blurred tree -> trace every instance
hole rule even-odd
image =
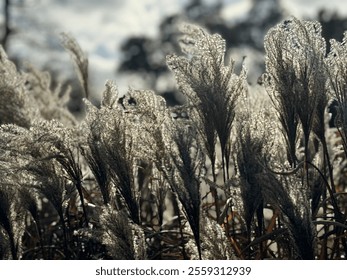
[[[3,28],[3,32],[1,40],[1,44],[6,51],[8,38],[11,32],[10,23],[10,0],[4,0],[3,7],[3,13],[4,19]]]
[[[140,36],[132,37],[125,41],[121,47],[121,49],[123,60],[119,66],[117,72],[126,74],[131,73],[136,73],[142,76],[146,76],[150,88],[154,89],[164,97],[170,105],[174,105],[180,102],[175,97],[174,87],[168,84],[160,89],[159,88],[160,78],[162,78],[166,75],[169,76],[169,72],[166,66],[165,59],[167,55],[173,52],[179,53],[179,49],[177,39],[177,22],[181,20],[179,15],[175,15],[166,18],[162,21],[159,27],[159,31],[160,33],[159,38],[151,38]]]
[[[208,21],[205,26],[213,33],[219,33],[226,40],[227,48],[243,46],[247,46],[263,51],[264,47],[263,43],[265,35],[269,29],[283,19],[284,15],[284,11],[279,0],[252,0],[252,5],[246,17],[242,20],[232,24],[228,24],[219,17],[219,21]]]
[[[331,51],[330,50],[330,44],[329,40],[333,38],[339,41],[342,41],[343,37],[343,33],[347,30],[347,19],[341,17],[335,12],[331,13],[323,9],[318,12],[317,20],[321,23],[322,27],[322,36],[326,39],[327,45],[327,52]]]
[[[120,67],[119,71],[138,71],[140,72],[145,71],[145,72],[153,70],[151,66],[150,59],[147,54],[150,50],[151,46],[153,43],[149,38],[143,37],[132,37],[126,42],[122,45],[121,50],[125,58],[124,63]]]
[[[174,83],[169,82],[165,83],[166,87],[162,86],[162,79],[169,79],[170,75],[166,66],[165,59],[166,55],[172,53],[176,53],[180,54],[180,49],[178,45],[178,30],[177,25],[182,22],[187,21],[192,22],[207,28],[210,32],[221,34],[226,40],[227,48],[246,46],[263,51],[263,39],[267,30],[283,18],[283,11],[278,0],[253,0],[253,4],[246,18],[236,23],[229,24],[220,14],[224,6],[222,1],[216,1],[212,4],[202,0],[191,0],[184,8],[182,14],[173,15],[163,19],[159,27],[159,38],[149,38],[141,36],[136,37],[132,37],[123,43],[121,50],[124,58],[116,72],[126,74],[135,73],[146,77],[150,84],[148,86],[164,97],[171,106],[181,102],[180,96],[174,86]]]

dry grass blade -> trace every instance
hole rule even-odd
[[[314,249],[315,239],[314,230],[310,210],[310,204],[307,198],[307,191],[302,191],[300,179],[293,177],[295,176],[278,179],[272,174],[269,173],[258,175],[258,179],[262,184],[263,188],[262,189],[264,198],[282,212],[285,216],[284,222],[288,229],[299,258],[302,259],[314,259]],[[292,189],[292,193],[288,194],[288,190]]]
[[[218,137],[221,149],[224,177],[224,181],[229,180],[230,144],[231,130],[235,115],[235,109],[239,96],[246,91],[245,83],[246,75],[245,69],[243,69],[238,77],[233,71],[234,62],[230,61],[229,65],[225,65],[225,53],[226,49],[225,42],[218,34],[211,35],[201,28],[193,25],[186,25],[183,30],[184,34],[181,41],[181,47],[184,52],[191,56],[191,58],[180,57],[173,55],[167,57],[167,62],[169,67],[174,73],[180,89],[186,96],[190,104],[195,109],[191,116],[193,121],[197,123],[197,127],[209,156],[214,169],[216,136]]]
[[[64,47],[70,54],[77,68],[78,77],[85,94],[85,96],[88,100],[89,95],[88,78],[88,63],[88,59],[87,57],[76,40],[71,36],[65,33],[62,33],[61,36],[62,41],[61,42]]]
[[[144,234],[142,230],[138,225],[134,224],[130,221],[126,212],[124,211],[117,211],[108,206],[104,208],[102,213],[100,217],[100,223],[103,229],[101,236],[102,242],[106,245],[108,252],[114,259],[121,260],[146,260],[146,251],[145,238]]]
[[[21,207],[20,202],[17,198],[17,192],[15,188],[11,187],[7,187],[3,185],[0,185],[0,227],[5,231],[6,235],[5,239],[7,239],[10,248],[10,255],[13,260],[20,259],[22,250],[21,245],[22,241],[22,237],[25,229],[24,224],[24,208]]]
[[[200,183],[197,174],[201,160],[199,157],[201,156],[199,149],[196,145],[194,133],[191,127],[178,123],[172,128],[172,139],[173,143],[170,155],[173,167],[164,169],[165,176],[172,190],[176,193],[179,200],[183,207],[183,210],[191,228],[194,236],[195,242],[197,246],[200,260],[202,256],[200,240],[200,206],[201,202],[200,193]]]

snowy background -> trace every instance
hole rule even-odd
[[[189,1],[185,0],[76,0],[14,0],[11,9],[12,18],[11,24],[16,32],[10,38],[8,52],[11,57],[15,57],[22,61],[27,61],[40,68],[44,68],[48,65],[62,77],[74,75],[73,66],[68,56],[59,43],[59,33],[67,32],[77,39],[81,46],[87,53],[89,57],[90,73],[90,83],[94,92],[101,93],[106,79],[115,80],[122,92],[129,86],[137,87],[132,82],[116,75],[116,69],[122,59],[120,49],[121,44],[128,38],[132,36],[146,36],[152,38],[158,36],[158,27],[163,18],[181,12],[183,8]],[[315,18],[319,9],[324,8],[328,10],[337,10],[340,16],[347,17],[347,1],[341,0],[282,0],[281,4],[288,14],[301,18]],[[221,17],[228,22],[236,22],[245,18],[252,5],[251,0],[221,0],[223,7]],[[204,0],[208,3],[215,3],[213,0]],[[264,12],[260,10],[259,15]],[[263,7],[264,11],[268,7]]]

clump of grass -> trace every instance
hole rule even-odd
[[[279,115],[285,137],[288,145],[289,161],[295,168],[296,164],[296,150],[297,133],[299,121],[304,135],[304,140],[305,156],[308,157],[308,148],[310,135],[314,119],[317,109],[318,102],[324,98],[326,82],[327,78],[325,74],[324,58],[325,54],[325,41],[321,35],[321,25],[317,22],[304,22],[293,18],[283,22],[270,30],[267,35],[265,40],[266,60],[266,80],[270,96]]]
[[[286,224],[290,237],[293,241],[293,243],[295,249],[293,258],[306,259],[315,259],[315,232],[310,211],[309,196],[309,192],[302,187],[301,179],[296,176],[296,174],[286,176],[279,179],[273,174],[260,174],[258,178],[262,183],[262,189],[265,199],[275,207],[279,209],[284,216],[283,222]],[[288,189],[292,189],[289,193]]]
[[[172,163],[170,167],[164,169],[164,173],[167,180],[174,193],[176,193],[193,233],[196,245],[197,245],[199,257],[201,260],[200,227],[201,222],[200,219],[201,203],[200,190],[199,173],[201,161],[199,148],[194,139],[196,139],[191,127],[187,126],[178,125],[173,126],[172,136],[173,146],[170,152],[170,159]]]
[[[124,211],[116,211],[106,206],[100,216],[102,227],[101,235],[102,243],[106,245],[107,252],[113,259],[128,260],[143,260],[147,258],[146,253],[145,235],[142,228],[132,222]]]
[[[25,92],[25,81],[22,76],[18,73],[15,65],[8,59],[7,55],[0,45],[0,70],[1,74],[0,81],[0,124],[15,124],[24,127],[28,128],[30,126],[31,120],[35,115],[31,105],[29,96]]]
[[[237,164],[240,176],[240,181],[241,195],[243,202],[243,206],[245,214],[244,216],[248,233],[248,242],[251,242],[252,230],[252,224],[255,213],[257,216],[257,221],[258,223],[256,233],[258,237],[262,235],[263,227],[263,208],[264,200],[262,192],[262,187],[257,177],[257,175],[263,172],[264,165],[261,161],[263,156],[263,152],[265,144],[264,138],[256,138],[245,120],[240,127],[237,158]]]
[[[168,55],[167,62],[188,102],[170,109],[163,98],[148,90],[129,89],[123,96],[112,81],[106,83],[100,106],[93,105],[88,99],[88,59],[74,38],[62,34],[63,44],[74,60],[85,96],[86,114],[80,122],[67,111],[66,106],[69,91],[62,93],[60,87],[52,89],[50,75],[29,67],[20,73],[0,48],[0,211],[0,258],[5,259],[277,259],[332,259],[345,258],[347,253],[345,200],[346,180],[344,171],[346,151],[345,99],[346,77],[344,61],[346,34],[342,44],[332,40],[332,50],[327,56],[319,23],[291,18],[270,29],[265,39],[266,60],[265,87],[268,95],[262,95],[263,88],[249,87],[246,82],[246,71],[243,67],[238,75],[234,70],[234,61],[225,62],[226,42],[217,34],[212,35],[199,26],[185,25],[180,42],[186,56]],[[336,128],[329,128],[327,109],[331,97],[337,100]]]
[[[236,112],[235,108],[239,97],[246,89],[245,85],[246,73],[244,67],[239,76],[234,73],[234,61],[230,60],[229,64],[225,64],[225,56],[226,50],[225,41],[217,34],[211,35],[201,28],[193,25],[188,25],[183,28],[183,35],[181,41],[181,47],[183,52],[187,54],[189,58],[175,55],[171,55],[167,57],[167,63],[169,67],[175,75],[179,87],[181,91],[187,98],[189,106],[189,114],[198,132],[211,165],[213,182],[217,182],[216,159],[217,138],[220,148],[224,183],[230,178],[231,140],[232,127]],[[220,208],[217,202],[218,194],[212,187],[211,191],[216,202],[215,207],[217,218],[220,214]]]
[[[91,123],[98,123],[98,126],[91,126],[91,129],[96,129],[96,132],[91,131],[91,133],[97,133],[101,136],[99,142],[102,147],[102,156],[104,163],[100,164],[106,164],[106,169],[109,174],[110,178],[109,180],[113,183],[126,206],[134,223],[140,224],[140,213],[137,192],[134,180],[134,176],[135,158],[133,152],[133,137],[131,134],[129,121],[126,117],[125,113],[116,103],[109,104],[108,105],[106,100],[102,102],[107,106],[102,106],[99,110],[90,103],[87,103],[88,108],[87,114],[90,115],[86,118],[95,118],[88,122]],[[107,185],[102,189],[106,198],[107,198]],[[116,92],[112,92],[112,94],[117,94]],[[98,145],[97,141],[94,145]]]
[[[22,252],[21,239],[25,229],[24,224],[24,210],[19,203],[20,201],[16,200],[17,193],[15,188],[11,187],[6,187],[2,186],[0,190],[0,224],[3,231],[1,235],[3,235],[4,241],[0,243],[2,243],[2,247],[4,247],[4,251],[2,251],[2,255],[15,260],[20,259]],[[10,249],[8,254],[6,249]]]

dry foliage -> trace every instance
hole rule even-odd
[[[198,26],[188,25],[183,27],[180,41],[184,56],[173,55],[167,56],[167,63],[187,101],[184,106],[168,107],[164,99],[151,91],[130,89],[125,95],[120,95],[115,84],[107,81],[100,107],[93,105],[88,99],[88,60],[76,41],[66,34],[62,35],[63,44],[74,60],[85,97],[86,115],[80,122],[66,109],[68,93],[61,93],[60,87],[52,89],[50,75],[29,67],[21,73],[0,49],[0,257],[4,259],[345,259],[347,254],[346,227],[347,83],[347,58],[346,33],[343,42],[331,41],[331,52],[327,54],[319,23],[291,18],[272,28],[265,37],[266,71],[263,76],[264,86],[249,87],[246,80],[247,74],[244,68],[236,74],[233,60],[226,62],[226,42],[217,34],[212,35]],[[328,109],[330,103],[337,104],[333,125],[329,126],[330,117]]]

